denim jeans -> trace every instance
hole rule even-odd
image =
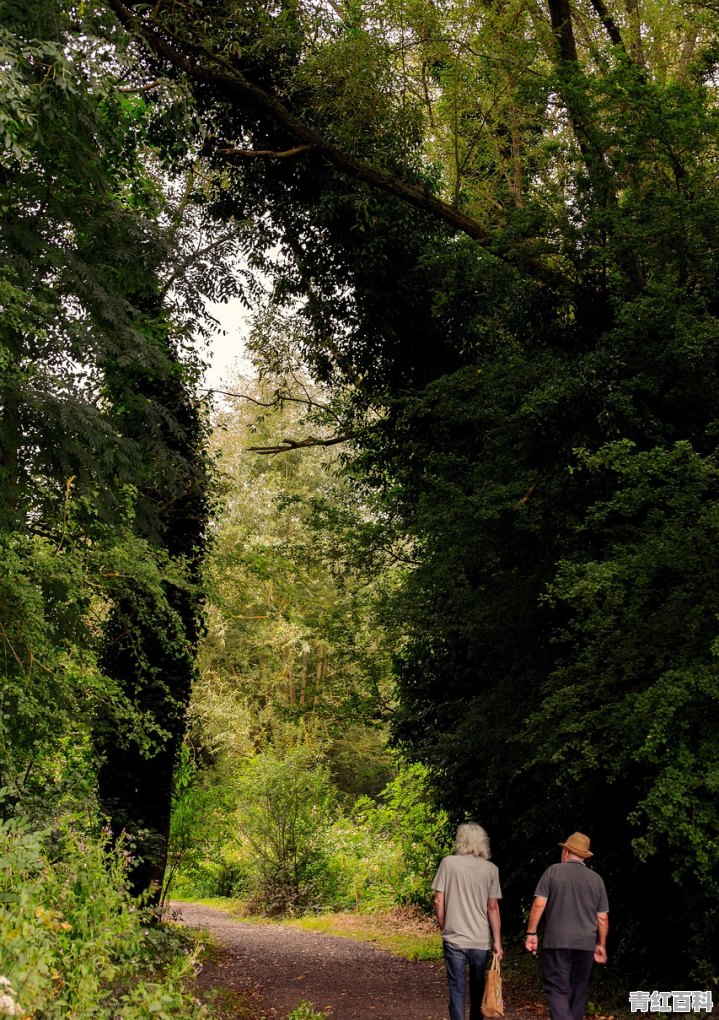
[[[485,982],[485,972],[490,950],[476,949],[464,949],[445,941],[443,947],[450,996],[449,1003],[449,1012],[450,1020],[465,1020],[465,1006],[467,966],[469,966],[470,1020],[482,1020],[481,1006]]]

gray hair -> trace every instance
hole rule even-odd
[[[475,823],[464,823],[458,826],[456,837],[456,854],[461,855],[470,855],[487,860],[491,858],[489,838],[485,830],[479,825]]]

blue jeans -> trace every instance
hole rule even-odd
[[[463,949],[444,940],[443,947],[450,996],[449,1003],[449,1012],[450,1020],[465,1020],[466,972],[469,965],[470,1013],[470,1020],[482,1020],[481,1006],[485,982],[485,972],[490,950],[476,949]]]

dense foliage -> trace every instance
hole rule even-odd
[[[288,378],[258,382],[242,378],[229,385],[234,395],[217,415],[215,439],[225,492],[208,561],[207,631],[200,649],[200,676],[194,690],[187,741],[175,786],[168,880],[174,893],[241,897],[252,911],[274,915],[321,909],[385,909],[398,902],[426,902],[433,869],[446,841],[446,818],[432,807],[422,767],[400,768],[387,749],[387,722],[391,714],[391,661],[384,632],[377,622],[378,608],[397,584],[398,565],[386,556],[382,571],[367,572],[355,535],[372,514],[330,450],[295,450],[272,460],[247,450],[248,444],[268,446],[327,413],[326,395],[300,378],[293,379],[297,395],[274,406],[274,394],[287,394]]]
[[[194,250],[205,219],[192,195],[192,154],[175,130],[192,125],[181,89],[165,87],[146,94],[144,67],[114,18],[95,6],[44,2],[30,5],[2,2],[2,137],[0,269],[0,543],[3,565],[0,593],[2,661],[0,772],[4,813],[23,812],[43,823],[71,809],[92,812],[98,804],[111,820],[116,838],[126,828],[135,845],[133,882],[138,891],[161,879],[166,848],[172,768],[184,730],[201,610],[200,567],[210,502],[205,413],[195,393],[199,368],[191,334],[206,329],[198,317],[204,292],[215,298],[225,279],[223,248],[231,229],[216,244],[211,275]]]
[[[612,896],[615,942],[637,973],[704,981],[716,974],[717,863],[717,580],[711,551],[715,545],[717,364],[716,13],[708,5],[507,0],[442,6],[420,2],[258,5],[158,3],[151,10],[113,0],[112,6],[165,67],[191,81],[205,121],[207,153],[226,175],[214,203],[219,213],[265,214],[259,242],[277,245],[276,301],[294,305],[305,324],[298,343],[316,376],[337,386],[346,396],[342,426],[357,436],[360,474],[384,496],[387,540],[398,539],[417,563],[387,618],[397,635],[400,708],[395,735],[407,751],[427,764],[452,816],[478,815],[493,835],[511,909],[517,918],[560,834],[578,827],[591,833]]]
[[[145,66],[114,18],[94,4],[2,1],[0,20],[0,528],[0,1013],[27,1016],[204,1016],[184,989],[193,969],[182,942],[159,927],[131,892],[145,891],[162,877],[168,832],[172,770],[185,725],[201,613],[201,561],[211,498],[209,462],[205,450],[206,413],[195,393],[200,368],[194,337],[208,333],[201,316],[203,297],[236,290],[224,268],[236,232],[231,224],[213,244],[211,264],[200,242],[207,220],[193,194],[193,153],[175,137],[178,127],[192,125],[182,90],[167,86],[145,92]]]
[[[151,917],[128,894],[126,884],[126,848],[107,849],[107,839],[71,825],[39,832],[16,820],[0,821],[0,945],[2,949],[0,988],[2,1016],[40,1017],[55,1020],[71,1015],[78,1019],[123,1017],[127,1020],[146,1018],[196,1020],[209,1015],[185,990],[187,979],[195,973],[195,959],[181,935],[153,926]]]

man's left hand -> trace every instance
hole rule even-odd
[[[606,964],[607,960],[607,952],[605,947],[601,945],[596,945],[594,952],[594,961],[599,964]]]

